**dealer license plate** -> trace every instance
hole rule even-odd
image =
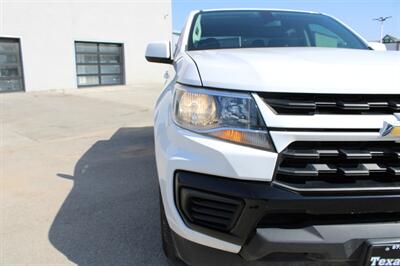
[[[384,244],[374,244],[370,246],[368,254],[365,265],[372,266],[395,265],[400,266],[400,243],[386,243]]]

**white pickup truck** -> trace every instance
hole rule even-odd
[[[145,56],[151,62],[173,64],[174,70],[156,104],[154,130],[157,167],[160,189],[161,226],[164,250],[168,257],[192,265],[242,265],[258,261],[316,261],[320,262],[361,263],[368,265],[400,265],[400,107],[400,53],[379,51],[381,45],[369,43],[354,31],[333,17],[319,13],[296,11],[253,9],[234,10],[204,10],[191,12],[173,54],[169,42],[150,43]]]

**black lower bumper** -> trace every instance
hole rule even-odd
[[[242,266],[249,265],[253,266],[262,265],[325,265],[351,265],[358,266],[365,265],[369,245],[379,243],[398,242],[400,239],[379,239],[363,241],[361,245],[354,245],[354,241],[340,244],[311,245],[303,243],[286,243],[282,246],[270,244],[266,248],[265,243],[260,243],[258,238],[251,243],[260,245],[257,250],[273,247],[275,251],[278,247],[279,251],[255,260],[249,260],[246,256],[246,250],[242,250],[240,254],[235,254],[215,249],[195,243],[179,236],[172,231],[173,240],[179,257],[188,265],[192,266],[197,265],[202,266],[206,265],[231,266]],[[332,254],[345,252],[348,258],[344,259],[330,257]],[[244,248],[250,249],[255,248],[246,246]]]
[[[246,261],[265,260],[273,259],[277,257],[291,258],[322,261],[358,262],[364,258],[366,250],[365,243],[368,241],[381,239],[398,242],[400,238],[400,195],[304,195],[263,182],[241,181],[189,172],[177,172],[175,182],[176,203],[183,219],[190,228],[217,238],[243,246],[240,254],[233,256],[234,260],[241,259]],[[177,244],[178,249],[186,250],[177,253],[187,254],[187,249]],[[187,247],[192,245],[183,245]]]

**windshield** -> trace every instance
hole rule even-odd
[[[368,49],[367,45],[359,38],[344,26],[329,16],[318,14],[298,12],[280,11],[249,11],[217,11],[201,12],[196,15],[194,19],[189,37],[188,50],[222,49],[231,48],[277,47],[326,47],[339,48]]]

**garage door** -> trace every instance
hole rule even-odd
[[[77,79],[78,87],[108,85],[113,85],[124,84],[123,55],[123,48],[122,44],[108,43],[84,42],[75,42],[77,71]]]
[[[20,48],[20,43],[18,39],[6,38],[0,38],[0,92],[15,91],[19,91],[24,90],[23,77],[22,65],[21,61]]]

